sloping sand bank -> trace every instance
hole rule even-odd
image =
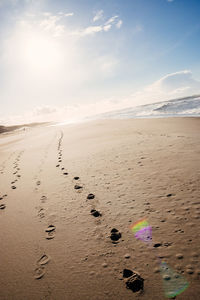
[[[158,263],[157,256],[161,257],[169,266],[184,276],[189,283],[189,287],[176,299],[199,300],[200,258],[200,237],[199,233],[200,213],[200,118],[168,118],[170,119],[114,120],[99,121],[70,126],[44,127],[0,137],[0,288],[0,300],[36,300],[40,299],[63,300],[93,300],[164,299],[163,285]],[[143,217],[147,218],[152,227],[153,237],[153,249],[135,238],[128,226]],[[122,273],[125,268],[138,272],[144,280],[144,292],[134,293],[127,288]],[[110,237],[113,227],[121,233],[119,240],[113,243]]]

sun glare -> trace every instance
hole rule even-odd
[[[43,71],[50,71],[56,68],[60,65],[62,58],[62,53],[61,48],[57,41],[54,38],[43,35],[45,34],[36,33],[32,33],[28,39],[27,37],[23,43],[23,58],[26,65],[33,70],[38,69],[36,70]]]

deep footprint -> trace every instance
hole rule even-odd
[[[87,199],[94,199],[95,197],[95,195],[91,193],[89,195],[88,193]]]
[[[91,210],[91,215],[93,215],[95,217],[100,217],[101,215],[102,214],[98,211],[94,209]]]
[[[0,204],[0,209],[5,209],[6,207],[6,205],[4,204]]]
[[[75,184],[74,189],[82,189],[82,186],[78,185],[76,185]]]
[[[110,237],[112,241],[117,241],[121,238],[121,234],[117,229],[113,228],[111,231],[111,233]]]

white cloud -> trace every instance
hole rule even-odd
[[[110,24],[105,25],[103,27],[104,31],[109,31],[111,29],[112,25]]]
[[[121,28],[121,27],[123,23],[123,21],[121,20],[119,20],[116,25],[116,26],[118,29]]]
[[[117,15],[112,17],[105,23],[105,25],[109,24],[113,24],[116,20],[118,17]]]
[[[71,32],[72,37],[73,36],[77,36],[82,37],[89,35],[94,35],[95,33],[102,32],[104,30],[103,26],[99,25],[100,26],[90,26],[83,29],[78,30]]]
[[[90,35],[93,35],[97,33],[105,31],[106,32],[108,32],[112,27],[115,24],[118,29],[122,26],[122,20],[118,20],[119,17],[117,15],[110,18],[103,24],[96,26],[89,26],[85,28],[81,29],[71,32],[71,35],[82,37]]]
[[[99,10],[95,15],[93,18],[93,22],[95,22],[99,20],[103,19],[103,12],[104,14],[103,10]]]
[[[33,113],[35,116],[39,116],[43,115],[42,116],[51,114],[56,113],[57,113],[58,109],[55,107],[51,106],[47,105],[49,106],[45,105],[47,106],[40,106],[35,108],[33,112]]]
[[[178,98],[200,93],[200,81],[193,78],[191,71],[187,70],[183,70],[178,72],[172,73],[165,76],[150,85],[145,87],[143,90],[133,93],[131,97],[135,104],[139,105],[151,103]]]
[[[65,13],[61,11],[62,12],[60,12],[57,14],[65,17],[75,16],[74,15],[74,13],[73,12],[67,13]]]
[[[74,13],[72,12],[70,13],[65,13],[64,15],[65,17],[74,16]]]
[[[48,15],[47,17],[39,22],[39,25],[42,31],[45,31],[52,34],[52,36],[57,37],[58,37],[64,34],[65,30],[65,26],[58,23],[60,21],[61,17],[56,15]]]

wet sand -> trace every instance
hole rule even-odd
[[[167,119],[109,120],[91,122],[70,126],[58,126],[34,128],[21,132],[0,136],[0,267],[0,299],[5,300],[49,299],[53,300],[140,299],[144,300],[164,299],[163,285],[157,258],[161,257],[168,265],[187,279],[189,286],[177,299],[199,300],[200,258],[200,238],[199,234],[200,212],[200,132],[200,118],[169,118]],[[129,227],[133,223],[145,216],[152,227],[153,237],[152,248],[135,238]],[[144,290],[136,293],[126,287],[126,280],[123,276],[124,268],[139,273],[144,280]],[[111,239],[111,229],[117,229],[115,240]]]

